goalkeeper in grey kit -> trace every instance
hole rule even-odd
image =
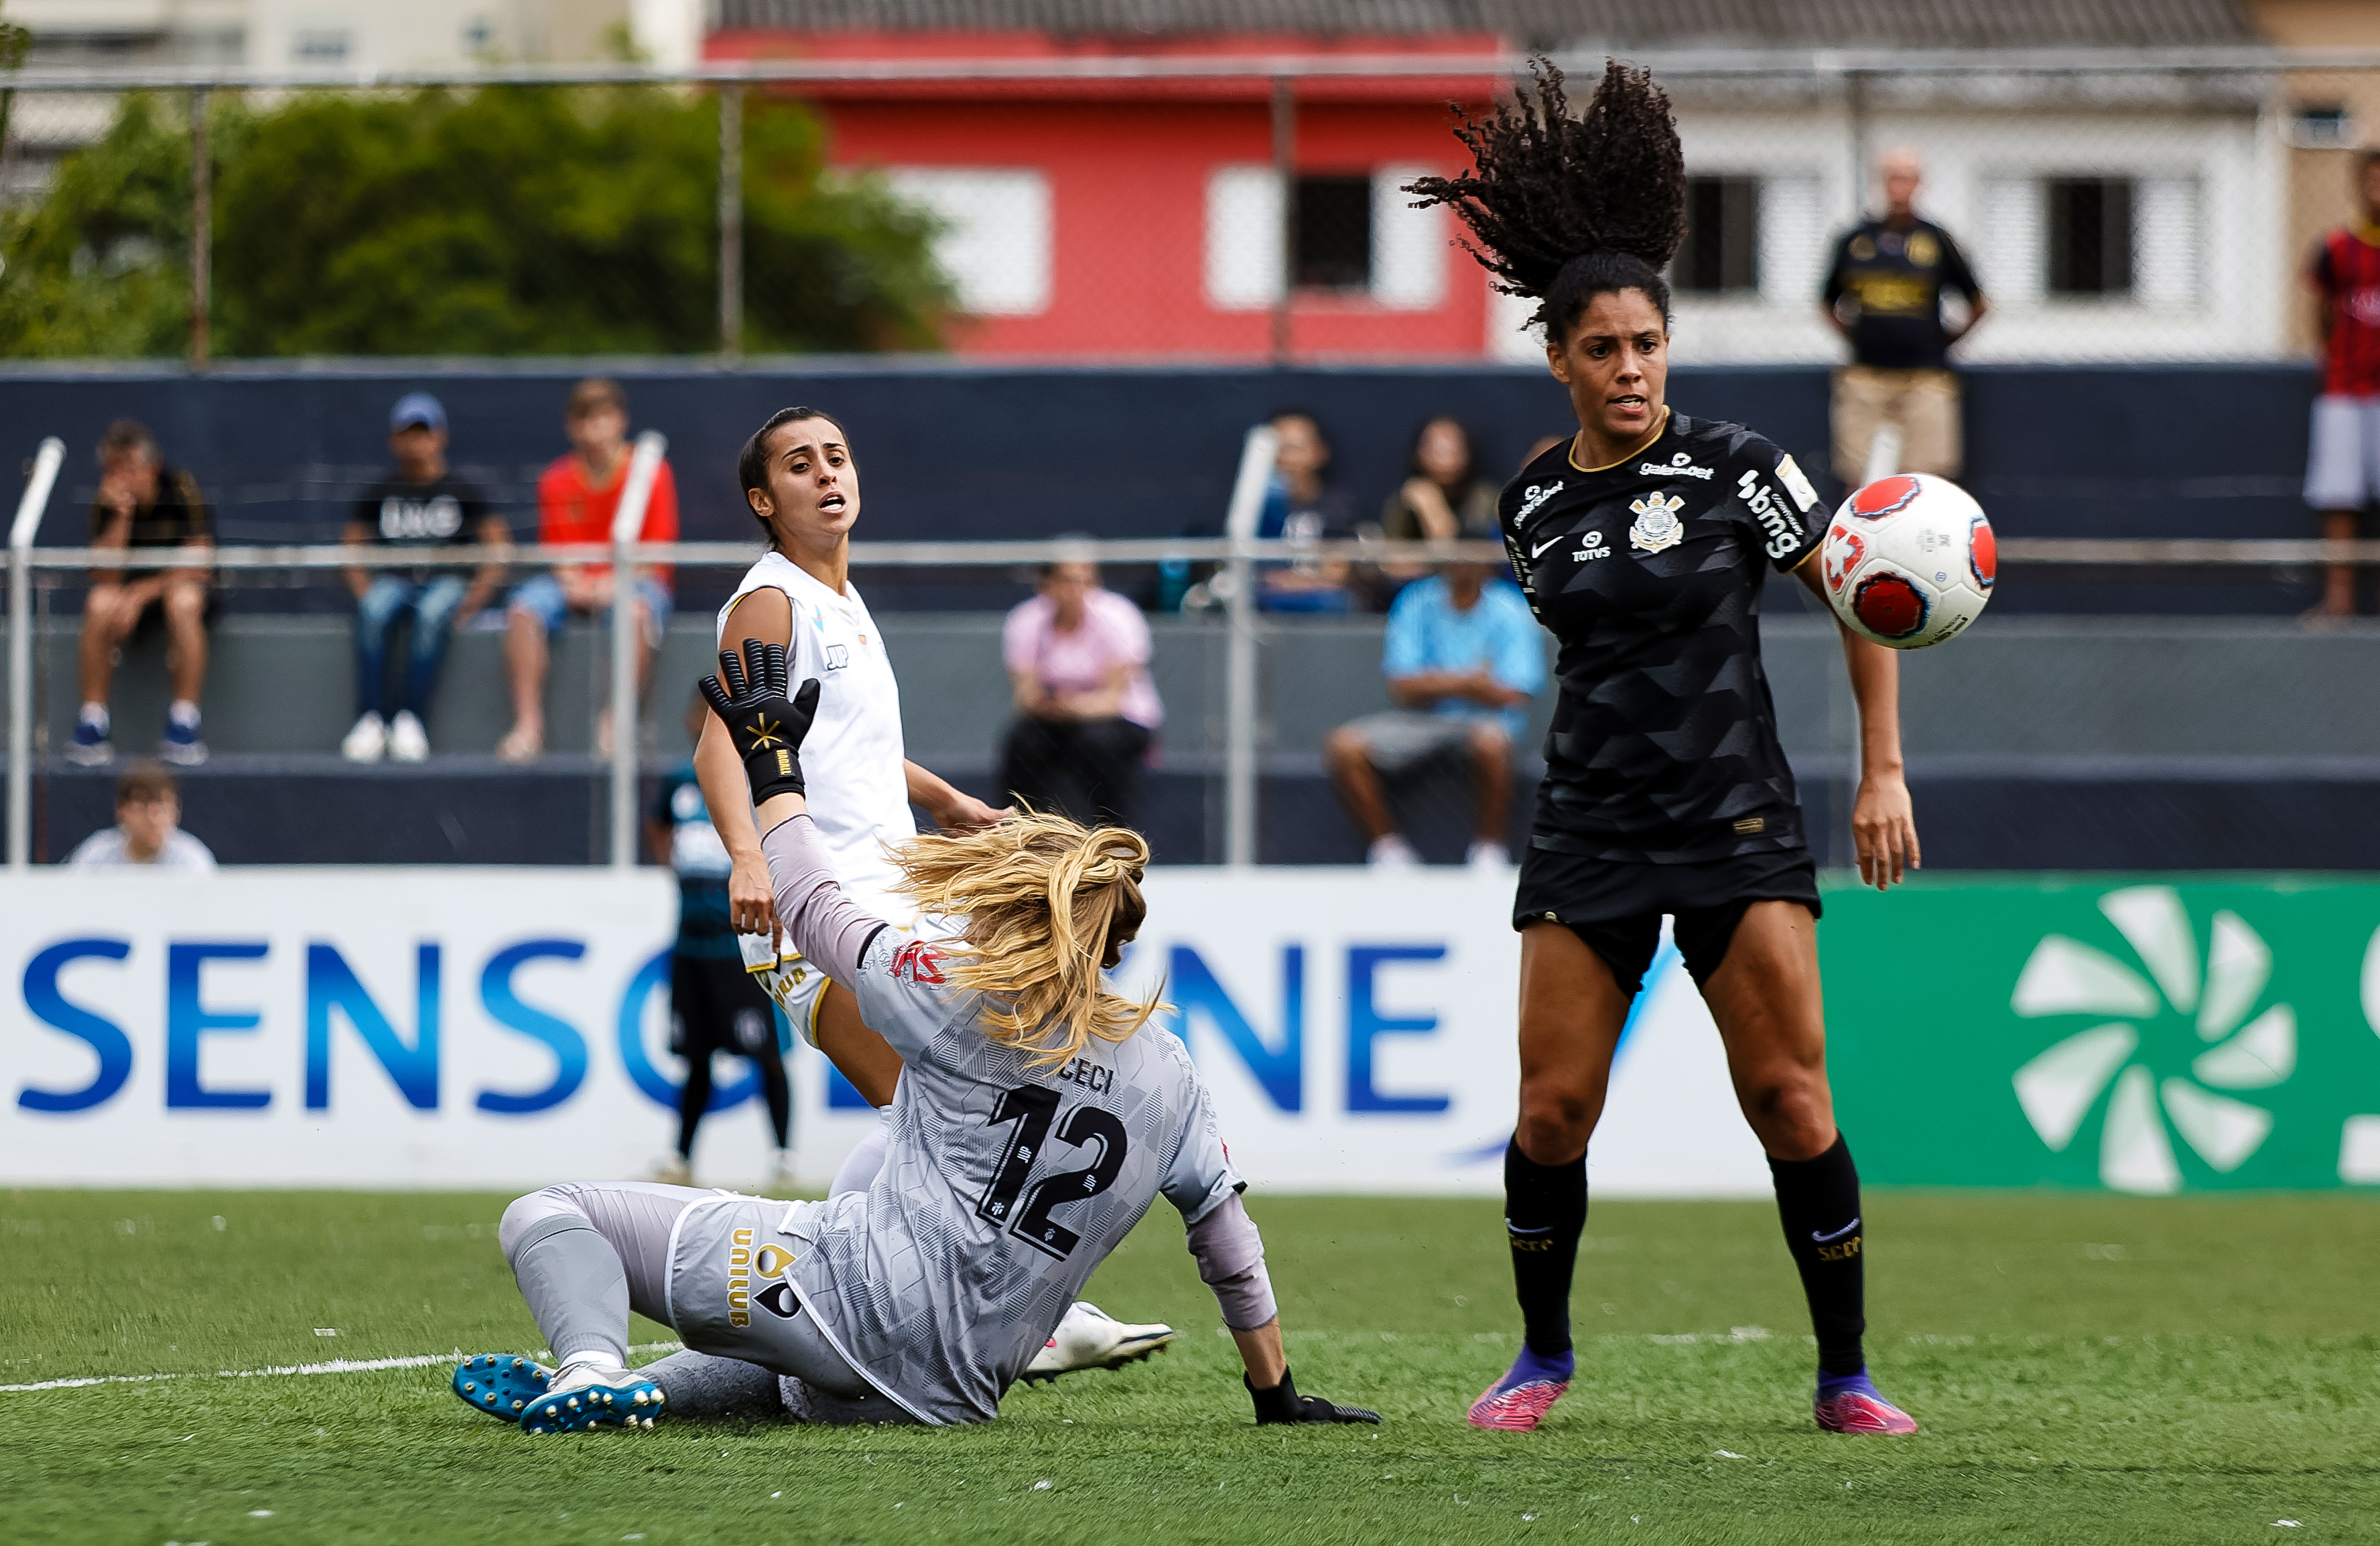
[[[904,1057],[885,1163],[867,1191],[793,1203],[649,1183],[562,1184],[517,1200],[504,1214],[499,1238],[560,1368],[550,1375],[527,1360],[482,1354],[456,1370],[456,1394],[535,1432],[650,1423],[655,1416],[774,1410],[819,1419],[965,1423],[988,1420],[1090,1275],[1160,1193],[1183,1214],[1190,1249],[1241,1353],[1257,1422],[1378,1422],[1377,1414],[1299,1395],[1289,1374],[1259,1234],[1246,1213],[1207,1095],[1178,1037],[1147,1023],[1158,1005],[1115,995],[1104,980],[1146,916],[1138,883],[1149,851],[1137,833],[1033,815],[959,836],[919,836],[899,852],[903,890],[926,912],[967,920],[956,937],[922,939],[868,912],[838,886],[807,811],[797,754],[819,693],[814,680],[789,699],[785,648],[755,640],[702,685],[747,768],[778,912],[803,956],[856,996],[864,1017]],[[634,1372],[625,1366],[631,1310],[674,1326],[689,1349]]]

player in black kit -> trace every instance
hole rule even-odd
[[[1792,573],[1813,587],[1827,513],[1791,456],[1743,427],[1691,418],[1665,404],[1670,296],[1660,276],[1684,230],[1683,165],[1667,99],[1646,74],[1611,66],[1582,115],[1571,117],[1558,70],[1539,60],[1536,93],[1458,131],[1475,158],[1475,174],[1417,181],[1410,191],[1452,207],[1481,242],[1475,253],[1509,292],[1537,298],[1551,373],[1569,389],[1579,433],[1534,460],[1501,496],[1500,533],[1537,619],[1559,639],[1559,699],[1513,916],[1522,938],[1519,1125],[1506,1155],[1507,1226],[1526,1337],[1518,1360],[1470,1408],[1474,1427],[1534,1430],[1573,1376],[1568,1296],[1586,1206],[1585,1149],[1605,1099],[1610,1062],[1665,916],[1719,1030],[1742,1111],[1769,1157],[1784,1227],[1809,1300],[1819,1349],[1816,1421],[1832,1431],[1904,1434],[1917,1425],[1877,1394],[1864,1367],[1863,1233],[1857,1176],[1831,1111],[1815,932],[1821,901],[1760,658],[1757,614],[1767,573]],[[1898,737],[1896,656],[1845,632],[1843,646],[1862,720],[1863,776],[1852,824],[1862,877],[1882,888],[1919,859]]]

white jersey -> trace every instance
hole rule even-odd
[[[890,890],[901,876],[883,849],[917,835],[906,792],[905,760],[898,687],[882,638],[855,585],[840,596],[772,549],[750,568],[717,619],[722,647],[729,615],[743,598],[761,588],[777,588],[788,598],[792,615],[788,669],[793,688],[814,677],[821,684],[816,715],[799,753],[808,807],[841,883],[853,898],[883,918],[908,920],[915,909]]]

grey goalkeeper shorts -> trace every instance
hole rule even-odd
[[[1368,759],[1380,773],[1390,776],[1401,775],[1434,756],[1464,752],[1475,726],[1487,722],[1500,734],[1500,727],[1479,719],[1393,708],[1366,716],[1346,723],[1343,729],[1363,740]]]

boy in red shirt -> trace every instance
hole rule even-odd
[[[2334,541],[2355,539],[2362,509],[2380,490],[2380,151],[2361,153],[2355,164],[2362,218],[2327,234],[2315,252],[2307,279],[2315,295],[2315,332],[2325,344],[2325,370],[2322,394],[2313,404],[2304,499],[2323,514],[2324,537]],[[2308,617],[2345,617],[2355,612],[2352,566],[2333,564],[2328,571],[2325,597]]]
[[[615,380],[591,377],[577,383],[567,401],[565,429],[574,449],[547,466],[537,486],[540,545],[607,543],[630,463],[625,393]],[[548,637],[572,614],[608,618],[615,585],[610,563],[567,565],[538,574],[515,590],[507,610],[505,656],[514,705],[515,723],[497,747],[497,755],[509,762],[531,762],[544,751],[545,732],[542,695],[550,661]],[[673,611],[672,569],[639,567],[631,572],[630,598],[636,622],[638,691],[644,692],[653,655]],[[638,537],[645,542],[674,542],[679,533],[677,501],[672,469],[664,460],[658,471]],[[608,708],[598,720],[596,755],[610,754],[612,728]]]

